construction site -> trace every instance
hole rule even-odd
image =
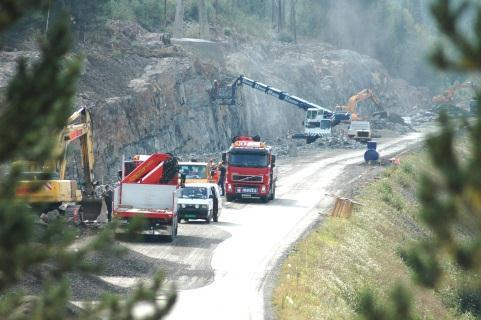
[[[164,319],[330,319],[357,316],[356,298],[343,287],[344,255],[329,269],[319,260],[313,270],[318,267],[338,292],[339,310],[317,310],[314,306],[304,314],[302,291],[308,290],[302,271],[292,264],[299,254],[308,262],[312,251],[299,249],[312,237],[342,220],[356,224],[356,215],[376,206],[366,200],[365,193],[371,184],[391,179],[385,172],[403,171],[412,159],[426,151],[425,139],[440,131],[438,121],[441,113],[456,122],[473,123],[477,116],[478,92],[481,84],[475,76],[457,78],[433,89],[397,76],[375,57],[334,42],[300,36],[292,42],[251,36],[231,35],[220,27],[221,22],[212,22],[209,30],[202,29],[200,4],[197,23],[187,20],[179,34],[177,3],[175,25],[158,30],[137,21],[106,19],[104,33],[85,33],[83,37],[96,35],[95,40],[75,40],[75,51],[83,53],[81,71],[67,120],[58,131],[53,132],[52,155],[48,161],[37,161],[26,155],[11,160],[21,171],[13,194],[15,201],[23,202],[34,217],[36,239],[59,222],[75,235],[65,250],[72,252],[91,246],[104,231],[113,229],[112,251],[123,251],[120,256],[97,252],[84,256],[85,262],[93,266],[103,266],[90,273],[75,271],[67,274],[70,295],[66,304],[73,319],[92,306],[101,305],[106,294],[117,294],[125,302],[141,283],[151,285],[160,271],[164,277],[154,299],[163,307],[173,294],[177,297]],[[0,53],[0,88],[7,93],[21,57],[30,66],[43,55],[41,50],[27,38],[8,35]],[[33,272],[22,275],[6,292],[27,292],[32,296],[41,296],[44,283],[42,276],[50,271],[48,261]],[[434,317],[453,319],[459,314],[449,306],[442,306]],[[152,311],[147,305],[135,305],[134,319],[149,317]],[[325,236],[318,252],[340,240],[333,230]],[[371,268],[364,262],[363,248],[353,269]],[[8,177],[10,163],[0,163],[0,173]],[[417,222],[402,221],[400,229],[410,222],[417,233]],[[429,233],[419,227],[420,239]],[[379,227],[379,242],[383,237],[383,227]],[[291,12],[291,23],[295,23],[296,12]],[[219,5],[214,4],[216,20]],[[321,299],[311,292],[312,300]]]

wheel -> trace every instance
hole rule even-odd
[[[261,202],[264,203],[268,203],[268,202],[270,198],[270,196],[265,196],[261,197]]]
[[[206,224],[210,224],[212,220],[212,211],[210,211],[207,216],[206,220]]]
[[[232,195],[230,195],[226,194],[226,200],[229,202],[233,202],[235,199],[236,198]]]
[[[172,227],[171,230],[171,234],[167,236],[167,242],[171,243],[172,242],[173,242],[177,234],[177,224],[173,221]]]
[[[271,194],[269,198],[269,200],[274,200],[275,198],[276,185],[274,183],[273,188]]]

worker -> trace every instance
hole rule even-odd
[[[220,162],[218,167],[219,177],[218,184],[221,190],[221,196],[224,196],[225,194],[225,190],[224,185],[225,183],[226,169],[224,165],[226,163],[223,161],[221,162]]]
[[[103,197],[106,205],[107,211],[107,216],[108,222],[111,222],[112,216],[113,197],[113,191],[109,185],[107,185],[103,194]]]

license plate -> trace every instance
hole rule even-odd
[[[257,193],[257,188],[247,187],[240,187],[238,188],[237,189],[237,193],[245,193],[249,194],[253,193]]]
[[[197,216],[193,214],[185,214],[184,217],[189,218],[196,218]]]

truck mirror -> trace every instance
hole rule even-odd
[[[275,167],[276,163],[276,157],[277,156],[273,155],[271,157],[271,166],[274,167]]]
[[[225,153],[222,153],[222,161],[225,161],[223,162],[227,161],[227,153],[223,152]]]
[[[305,122],[303,120],[301,124],[303,127],[305,124]]]

